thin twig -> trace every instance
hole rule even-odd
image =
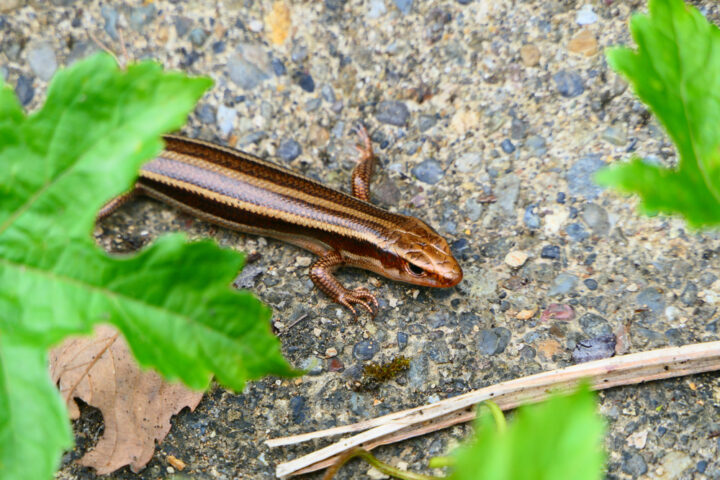
[[[546,399],[550,391],[568,391],[574,388],[581,379],[589,379],[592,388],[596,390],[711,371],[720,370],[720,341],[673,347],[619,356],[541,373],[505,382],[427,405],[353,424],[301,435],[269,440],[265,443],[271,447],[293,444],[343,433],[363,432],[339,441],[312,453],[277,466],[276,473],[279,478],[304,473],[326,467],[336,460],[338,456],[355,447],[369,449],[375,446],[427,433],[474,418],[473,405],[492,398],[503,410]]]
[[[334,476],[345,463],[356,457],[360,457],[366,461],[376,469],[385,474],[397,478],[408,480],[444,480],[446,477],[440,477],[415,473],[399,469],[391,466],[379,460],[368,451],[361,448],[355,448],[340,456],[337,460],[326,472],[322,480],[332,480]]]

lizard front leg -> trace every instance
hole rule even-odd
[[[359,305],[366,309],[374,317],[379,306],[376,297],[365,288],[360,287],[353,290],[349,290],[339,283],[332,273],[337,268],[345,264],[345,262],[340,253],[335,250],[330,250],[315,261],[310,268],[310,277],[316,286],[336,302],[350,309],[355,317],[357,317],[357,312],[353,305]]]

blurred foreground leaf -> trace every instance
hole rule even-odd
[[[449,479],[454,480],[555,480],[562,479],[585,480],[598,480],[603,477],[605,457],[602,446],[605,425],[597,413],[594,395],[584,386],[578,392],[568,396],[554,397],[543,403],[519,408],[504,433],[498,430],[491,413],[483,408],[477,420],[475,437],[471,442],[454,452],[455,468]]]
[[[677,147],[679,159],[678,168],[670,169],[650,164],[638,158],[598,172],[596,179],[600,184],[639,194],[641,198],[641,209],[650,214],[658,212],[682,214],[691,226],[714,225],[720,224],[720,138],[718,127],[720,118],[720,30],[706,20],[696,8],[687,6],[680,0],[649,0],[649,15],[634,15],[629,26],[638,49],[619,48],[611,49],[606,56],[611,67],[627,78],[640,98],[655,114]]]
[[[112,323],[122,332],[140,364],[154,367],[167,378],[178,379],[197,390],[207,386],[212,374],[225,386],[240,390],[247,380],[270,374],[289,375],[294,373],[281,356],[279,343],[269,329],[270,311],[249,293],[231,291],[229,284],[244,261],[239,253],[220,249],[210,241],[187,244],[182,234],[163,237],[135,256],[111,257],[96,247],[91,235],[97,210],[110,198],[130,188],[140,164],[162,150],[161,134],[179,128],[201,94],[212,84],[209,79],[187,77],[179,73],[166,73],[154,62],[142,62],[121,73],[108,55],[97,55],[59,72],[50,84],[44,108],[26,117],[10,88],[0,86],[0,479],[50,479],[63,451],[73,443],[64,408],[46,370],[47,350],[69,334],[89,333],[96,323]]]

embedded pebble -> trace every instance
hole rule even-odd
[[[537,204],[532,204],[526,208],[523,217],[523,222],[528,228],[532,229],[536,229],[540,228],[541,222],[540,218],[537,214]]]
[[[627,142],[627,126],[623,124],[617,124],[608,127],[604,130],[602,134],[602,138],[606,141],[614,145],[619,146],[624,146]]]
[[[131,27],[138,32],[142,31],[144,27],[151,23],[154,19],[156,15],[157,9],[155,5],[151,3],[139,6],[132,9],[128,21]]]
[[[277,154],[283,161],[288,162],[292,161],[296,158],[302,153],[302,149],[299,143],[293,139],[287,139],[281,143],[277,150]]]
[[[458,171],[464,173],[472,172],[476,170],[481,163],[482,159],[481,153],[477,152],[470,152],[462,155],[456,160],[455,165]]]
[[[101,14],[105,22],[104,29],[107,34],[115,41],[119,40],[117,33],[118,11],[106,4],[101,7]]]
[[[553,79],[556,85],[557,91],[563,96],[569,98],[576,97],[584,92],[584,88],[582,78],[578,73],[574,71],[563,70],[553,75]]]
[[[524,144],[531,150],[533,154],[537,156],[541,156],[547,153],[547,147],[545,139],[541,136],[537,135],[530,135]]]
[[[21,105],[25,105],[29,104],[32,100],[34,96],[34,89],[31,78],[19,74],[15,90],[15,92]]]
[[[293,76],[294,81],[305,91],[309,93],[314,92],[315,88],[315,83],[313,77],[309,73],[305,72],[297,72]]]
[[[576,23],[580,25],[587,25],[592,24],[598,21],[598,16],[593,10],[593,5],[587,4],[581,7],[577,12],[576,17]]]
[[[508,253],[505,257],[505,263],[514,268],[518,268],[525,264],[529,256],[526,252],[518,250],[513,250]]]
[[[397,335],[397,344],[398,348],[401,352],[403,350],[407,347],[408,341],[408,334],[404,332],[398,332]]]
[[[614,334],[609,334],[596,337],[578,342],[572,353],[572,359],[575,364],[612,357],[615,353],[616,339]]]
[[[528,67],[533,67],[538,65],[540,57],[540,50],[536,45],[532,44],[526,44],[521,47],[520,52],[521,58],[524,65]]]
[[[353,348],[353,356],[357,359],[363,361],[367,361],[371,360],[380,349],[380,344],[372,340],[362,340],[356,344]]]
[[[573,53],[582,54],[586,56],[591,56],[597,54],[597,40],[591,30],[587,29],[583,29],[571,39],[568,45],[568,49]]]
[[[385,0],[370,0],[369,11],[368,9],[367,17],[371,19],[376,19],[380,17],[386,13],[387,9],[385,5]]]
[[[602,207],[594,203],[588,203],[583,207],[582,218],[584,221],[595,235],[605,236],[609,233],[610,227],[610,223],[607,211]]]
[[[237,113],[235,109],[227,107],[221,104],[218,108],[216,117],[218,127],[222,135],[226,136],[232,131]]]
[[[507,346],[511,337],[511,331],[503,327],[498,327],[492,329],[480,331],[477,337],[477,347],[480,354],[487,355],[496,355],[503,352]]]
[[[207,33],[204,29],[200,28],[195,28],[189,33],[189,38],[193,45],[197,47],[201,47],[205,42],[207,38]]]
[[[407,15],[412,10],[413,0],[393,0],[393,2],[397,8],[403,15]]]
[[[573,291],[576,286],[578,282],[578,277],[571,274],[567,274],[563,273],[556,276],[552,283],[550,288],[548,292],[549,297],[555,296],[564,295]]]
[[[572,240],[576,242],[581,242],[589,238],[589,234],[581,224],[577,223],[573,223],[566,226],[565,231]]]
[[[566,177],[568,184],[568,189],[571,195],[583,195],[586,199],[591,200],[597,198],[604,189],[597,185],[593,180],[594,174],[601,168],[605,166],[599,154],[587,154],[574,163],[567,172]]]
[[[227,66],[229,75],[232,81],[234,82],[242,88],[248,90],[255,88],[261,83],[269,78],[267,74],[254,65],[248,62],[240,56],[236,55],[229,59]]]
[[[623,452],[623,462],[621,467],[623,472],[636,478],[648,472],[648,468],[644,458],[638,452]]]
[[[441,164],[434,159],[433,158],[426,159],[418,165],[412,168],[413,175],[421,181],[432,185],[437,183],[443,178],[444,174]]]
[[[501,148],[505,153],[509,154],[514,152],[515,151],[515,147],[512,142],[508,139],[506,139],[501,142]]]
[[[560,258],[560,247],[552,245],[547,245],[542,248],[541,254],[541,258],[550,259],[556,259]]]
[[[375,117],[379,122],[400,127],[405,126],[409,117],[409,111],[404,102],[394,101],[383,101],[378,104],[375,113]]]
[[[41,42],[31,47],[28,52],[28,63],[36,76],[45,81],[49,81],[51,79],[57,68],[57,61],[55,53],[51,45],[47,42]]]

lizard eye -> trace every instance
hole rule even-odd
[[[415,276],[423,276],[426,274],[425,270],[424,270],[420,267],[411,263],[407,263],[407,268],[410,273]]]

